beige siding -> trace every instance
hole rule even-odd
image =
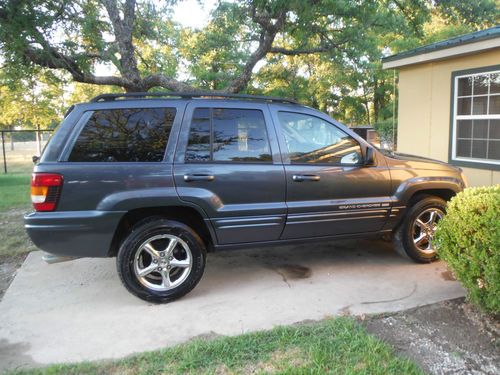
[[[500,64],[500,49],[496,49],[472,55],[457,57],[450,59],[404,67],[400,68],[399,81],[399,106],[398,129],[398,151],[448,161],[448,154],[450,127],[451,76],[453,71],[470,69]],[[468,168],[463,168],[471,185],[475,186],[496,184],[500,182],[500,172],[482,169]]]

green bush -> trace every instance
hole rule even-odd
[[[486,311],[498,314],[500,310],[500,185],[489,187],[469,188],[458,194],[449,202],[447,209],[447,215],[439,223],[435,238],[439,255],[441,259],[445,260],[458,279],[468,291],[470,300],[481,307]]]
[[[391,149],[396,149],[395,145],[393,145],[393,140],[396,141],[397,137],[397,123],[395,126],[392,118],[387,118],[389,119],[382,120],[374,124],[375,129],[379,135],[381,141],[390,145]]]

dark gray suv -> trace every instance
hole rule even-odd
[[[349,129],[321,112],[285,99],[241,95],[133,93],[101,95],[86,103],[74,106],[53,136],[34,169],[31,191],[35,211],[25,216],[25,228],[36,246],[55,256],[90,257],[116,257],[118,272],[126,288],[141,299],[157,302],[168,302],[191,291],[202,277],[207,251],[340,238],[394,234],[395,249],[417,262],[430,262],[436,257],[432,241],[437,222],[443,217],[447,200],[465,187],[465,180],[460,169],[441,162],[414,156],[382,152],[369,144]]]

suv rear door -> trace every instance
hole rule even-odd
[[[219,244],[226,244],[273,240],[279,239],[284,226],[286,214],[285,191],[285,175],[278,146],[275,130],[266,104],[215,100],[193,100],[187,106],[179,139],[174,164],[174,179],[179,196],[183,200],[191,202],[202,208],[210,219],[215,230]]]
[[[288,216],[282,239],[286,239],[338,235],[365,232],[375,232],[382,228],[388,217],[391,204],[390,193],[390,175],[384,160],[379,160],[372,166],[363,165],[363,148],[355,136],[333,122],[328,116],[306,108],[281,105],[272,105],[272,114],[278,133],[286,175]]]

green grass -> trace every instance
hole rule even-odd
[[[90,363],[55,365],[41,369],[15,372],[25,374],[262,374],[269,373],[292,374],[424,374],[421,370],[409,360],[397,357],[391,348],[373,336],[369,335],[357,322],[350,318],[335,318],[316,323],[281,327],[268,331],[246,334],[234,337],[221,337],[211,340],[198,339],[172,348],[137,355],[121,360]]]
[[[8,257],[17,257],[36,249],[35,247],[29,239],[25,231],[23,221],[23,214],[30,210],[26,208],[21,209],[12,209],[8,211],[0,211],[0,263]]]
[[[35,249],[34,245],[30,241],[24,229],[23,222],[23,213],[29,211],[31,206],[29,194],[30,184],[30,174],[8,174],[0,176],[0,261],[8,257],[15,257],[26,253]]]
[[[0,211],[5,211],[14,208],[29,207],[30,203],[30,174],[2,174],[0,177]]]

